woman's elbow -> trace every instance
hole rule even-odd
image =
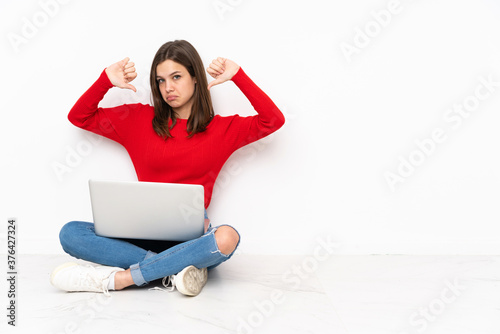
[[[275,131],[281,128],[285,123],[285,118],[283,114],[280,110],[277,110],[277,111],[274,118],[272,124],[273,129],[274,127],[274,131]]]

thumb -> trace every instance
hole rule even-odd
[[[131,58],[127,57],[125,58],[119,62],[121,66],[125,66],[130,60],[130,59]]]
[[[125,88],[133,90],[135,92],[137,92],[137,90],[134,86],[130,84],[126,84],[125,87]]]
[[[209,83],[208,88],[209,91],[210,89],[210,88],[223,82],[224,81],[219,78],[218,78]]]

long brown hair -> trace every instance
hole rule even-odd
[[[166,43],[159,48],[153,60],[150,75],[150,81],[154,110],[155,115],[152,122],[153,127],[156,133],[164,138],[165,140],[172,137],[170,130],[176,125],[177,115],[173,110],[164,100],[160,92],[157,80],[157,66],[167,60],[171,60],[184,66],[192,77],[196,79],[196,83],[193,95],[193,103],[191,112],[187,122],[188,138],[192,137],[196,133],[204,131],[214,116],[214,112],[210,94],[207,87],[208,83],[202,60],[195,48],[188,42],[184,40],[174,40]],[[171,118],[172,123],[169,129],[168,124]]]

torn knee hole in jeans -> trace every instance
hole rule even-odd
[[[220,248],[219,250],[217,245],[217,250],[216,250],[210,253],[215,254],[217,253],[224,257],[228,257],[232,254],[230,253],[231,254],[226,254],[221,251],[220,252]]]

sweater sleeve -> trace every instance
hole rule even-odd
[[[231,123],[227,130],[228,132],[226,138],[232,142],[234,150],[267,136],[282,127],[285,121],[284,115],[269,97],[248,77],[241,67],[233,77],[232,80],[247,98],[257,113],[258,115],[246,117],[241,117],[237,115],[233,116]]]
[[[104,70],[97,81],[82,95],[70,111],[68,115],[68,120],[74,125],[81,128],[106,137],[122,144],[131,120],[130,117],[135,113],[130,113],[135,106],[133,105],[126,105],[110,108],[99,108],[98,105],[108,91],[113,85],[110,81]]]

